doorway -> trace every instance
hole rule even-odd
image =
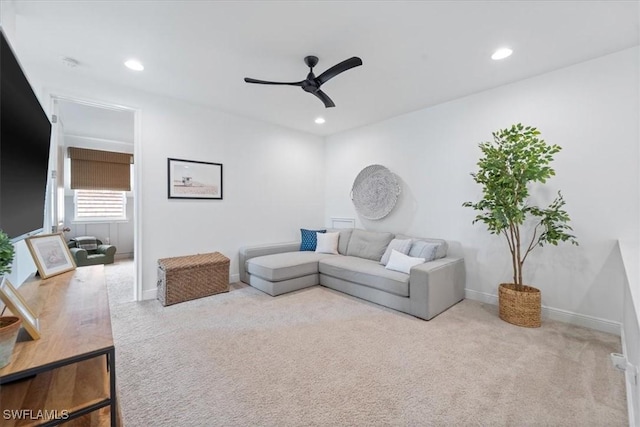
[[[56,150],[57,173],[53,187],[52,222],[58,230],[63,232],[66,240],[82,236],[93,236],[104,244],[116,246],[115,263],[133,260],[133,288],[127,291],[127,298],[132,301],[141,299],[140,260],[139,248],[138,203],[139,186],[136,177],[139,173],[139,159],[136,159],[137,145],[137,125],[140,114],[137,110],[121,106],[55,95],[51,95],[52,111],[54,115],[53,144]],[[84,150],[96,150],[112,156],[128,154],[133,160],[130,166],[130,188],[78,188],[77,182],[72,189],[70,152],[87,152]]]

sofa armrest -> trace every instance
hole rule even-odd
[[[240,280],[245,283],[248,283],[248,278],[246,270],[246,261],[255,257],[280,253],[291,252],[295,252],[300,250],[300,241],[296,242],[290,242],[271,244],[260,245],[240,248],[239,253],[239,266]]]
[[[99,245],[97,248],[97,252],[108,256],[114,256],[116,252],[116,247],[112,245]]]
[[[466,274],[464,260],[463,258],[454,258],[447,257],[414,266],[410,271],[409,293],[412,315],[428,320],[460,301],[464,299]]]
[[[82,263],[82,261],[86,261],[88,256],[88,252],[84,249],[80,248],[69,248],[69,250],[75,260],[77,265]]]

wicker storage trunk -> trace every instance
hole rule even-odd
[[[157,297],[164,307],[166,306],[223,292],[227,292],[229,288],[229,268],[230,260],[219,252],[210,253],[187,256],[158,259],[158,282]]]

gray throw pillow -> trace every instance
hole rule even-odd
[[[412,239],[406,239],[405,240],[399,239],[393,239],[389,244],[385,252],[380,261],[381,264],[386,266],[389,261],[393,249],[407,256],[412,245]]]
[[[434,244],[438,244],[438,248],[436,252],[435,259],[443,258],[447,256],[448,244],[446,240],[441,239],[429,238],[425,238],[409,236],[399,234],[394,237],[399,239],[403,239],[412,238],[414,243],[417,241],[423,241]]]
[[[367,231],[359,229],[355,229],[352,233],[348,246],[346,255],[350,256],[354,256],[379,262],[388,245],[394,237],[393,233]]]
[[[410,257],[424,258],[426,263],[435,259],[436,259],[436,255],[440,245],[438,244],[421,240],[416,240],[412,245],[408,253]]]

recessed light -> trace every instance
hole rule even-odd
[[[500,60],[509,57],[513,52],[511,49],[507,48],[500,48],[493,53],[491,57],[494,60]]]
[[[315,123],[317,124],[321,124],[325,123],[325,119],[323,117],[319,117],[315,119]]]
[[[130,59],[125,62],[124,65],[128,68],[135,71],[140,71],[144,70],[144,67],[141,62],[135,59]]]

